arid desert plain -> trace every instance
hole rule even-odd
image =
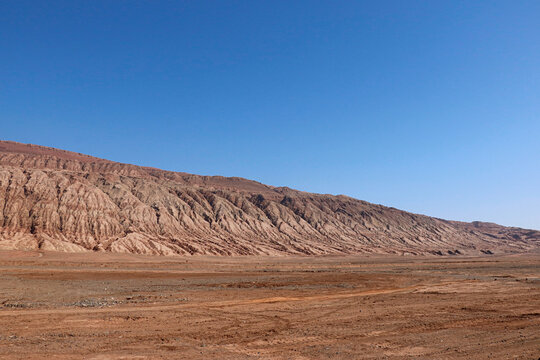
[[[157,257],[126,254],[73,254],[31,251],[1,251],[0,259],[0,359],[348,359],[537,359],[540,355],[540,256],[533,254],[526,255],[471,257],[394,257],[366,256],[288,257]]]

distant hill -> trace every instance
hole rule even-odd
[[[539,250],[540,232],[479,222],[469,223],[450,221],[414,214],[348,197],[308,193],[281,187],[273,187],[243,178],[193,175],[119,163],[58,149],[0,140],[0,249],[39,249],[71,252],[88,251],[103,251],[166,255],[183,254],[246,255],[295,255],[376,253],[381,254],[429,254],[454,256],[480,254],[515,253]]]

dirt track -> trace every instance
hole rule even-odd
[[[483,258],[376,258],[372,257],[274,258],[253,257],[241,258],[165,258],[104,254],[70,254],[4,251],[0,256],[0,359],[11,359],[354,359],[538,359],[540,355],[540,256],[489,257]]]

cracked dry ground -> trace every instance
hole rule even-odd
[[[282,258],[246,257],[227,258],[211,257],[167,258],[106,254],[70,254],[6,251],[0,253],[0,359],[367,359],[537,359],[540,355],[540,255],[474,258],[445,258],[310,257]]]

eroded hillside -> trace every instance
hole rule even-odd
[[[0,248],[33,249],[68,251],[106,251],[169,255],[178,254],[208,254],[231,255],[260,254],[306,254],[375,253],[455,255],[466,254],[519,252],[537,249],[540,242],[540,232],[499,226],[494,224],[453,222],[410,213],[342,196],[312,194],[284,188],[277,188],[240,178],[200,176],[118,163],[62,150],[2,141],[0,145]]]

